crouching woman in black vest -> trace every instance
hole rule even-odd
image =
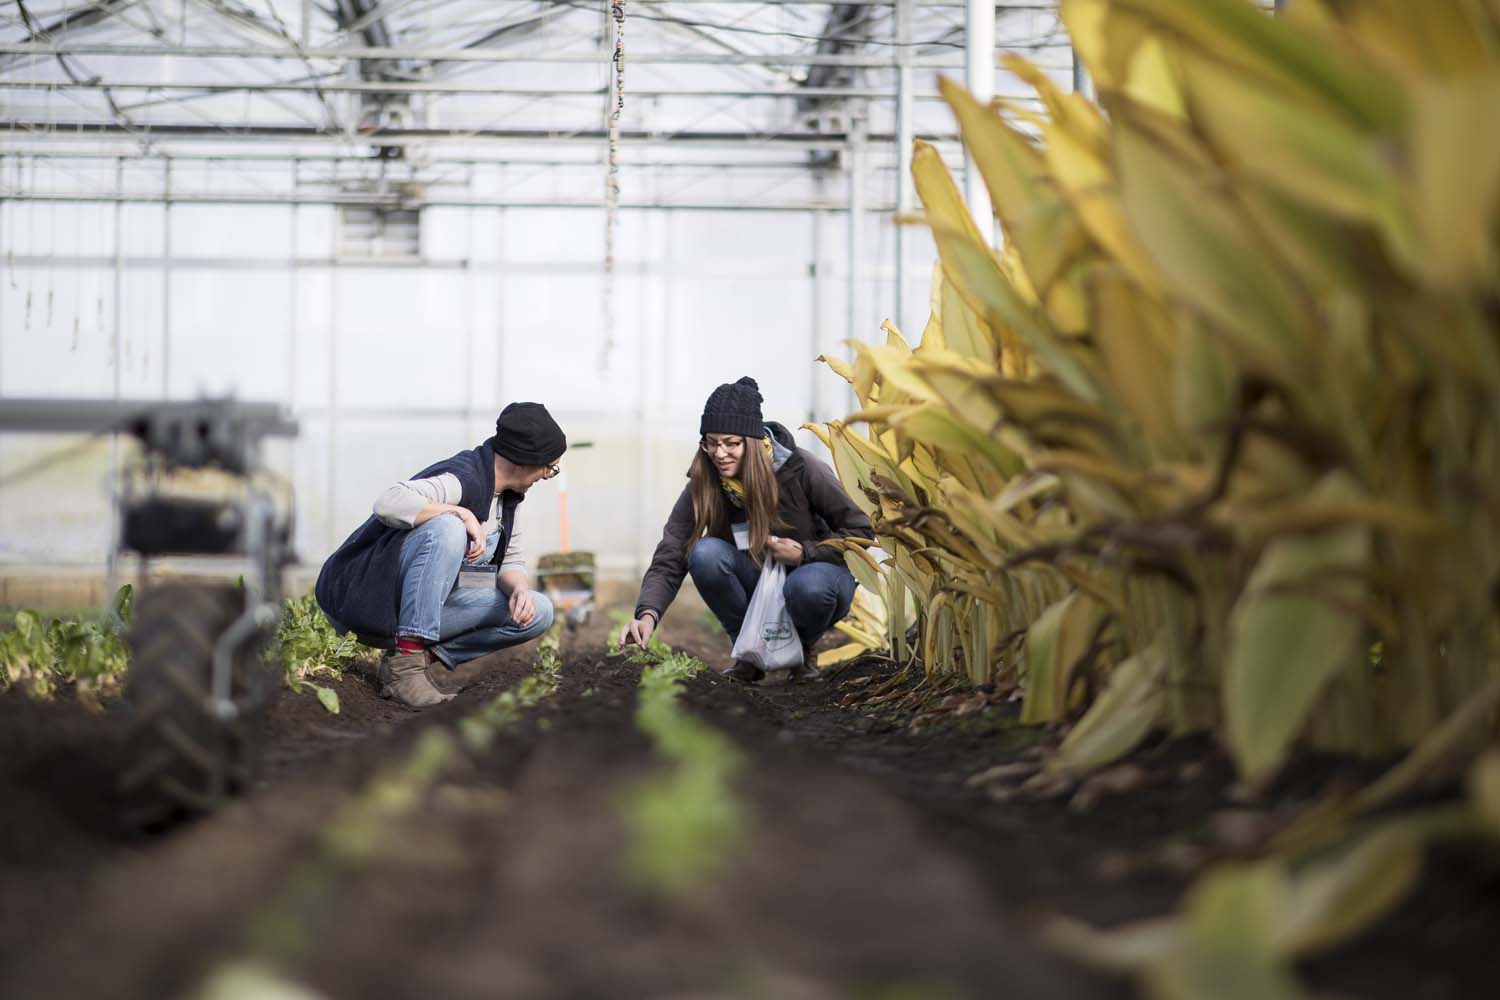
[[[541,636],[553,621],[553,609],[545,595],[531,590],[515,522],[516,509],[532,484],[557,475],[567,439],[540,403],[525,402],[508,404],[497,419],[495,436],[476,448],[459,453],[391,486],[375,500],[373,514],[325,561],[316,583],[316,599],[338,632],[353,631],[368,645],[395,646],[377,665],[383,694],[416,709],[452,699],[437,690],[426,671],[432,658],[448,667]],[[458,588],[460,568],[464,562],[495,565],[495,588]]]
[[[733,641],[737,638],[765,559],[774,557],[788,569],[783,594],[805,652],[803,666],[791,672],[796,678],[816,675],[809,650],[819,636],[849,612],[856,585],[840,551],[820,543],[843,537],[874,538],[869,519],[846,494],[830,467],[798,447],[784,425],[762,421],[760,392],[753,378],[718,386],[707,400],[700,424],[700,441],[689,471],[689,481],[674,506],[641,587],[634,617],[622,630],[621,643],[646,643],[677,593],[685,575],[691,574],[698,591]],[[752,684],[765,674],[752,663],[736,662],[724,673]]]

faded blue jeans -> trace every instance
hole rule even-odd
[[[410,530],[402,545],[400,556],[401,594],[397,636],[417,638],[432,644],[432,653],[450,669],[468,660],[540,637],[553,623],[554,609],[544,593],[532,591],[536,617],[525,627],[514,622],[509,612],[509,596],[498,588],[458,588],[458,580],[469,538],[458,516],[439,515]]]
[[[737,638],[750,600],[762,572],[746,553],[720,538],[706,537],[696,542],[689,556],[688,569],[698,591],[733,641]],[[857,584],[851,572],[844,566],[820,562],[803,563],[787,573],[783,593],[791,619],[804,644],[810,644],[849,612]]]

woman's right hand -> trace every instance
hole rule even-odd
[[[654,617],[648,614],[635,619],[624,626],[621,633],[620,640],[620,646],[633,645],[646,646],[654,631],[656,622]]]

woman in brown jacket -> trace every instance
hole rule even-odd
[[[841,552],[822,543],[842,537],[874,538],[868,517],[852,502],[829,467],[797,446],[785,426],[762,420],[759,386],[748,376],[716,388],[707,400],[700,424],[700,442],[688,473],[689,481],[674,506],[642,584],[633,619],[622,631],[621,643],[646,644],[687,574],[734,643],[766,558],[776,559],[788,569],[783,595],[804,649],[804,664],[794,676],[815,676],[809,651],[816,639],[849,611],[856,585]],[[738,661],[725,671],[728,676],[753,684],[765,675],[758,666]]]

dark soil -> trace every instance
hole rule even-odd
[[[836,670],[826,682],[748,688],[708,675],[687,682],[687,709],[734,738],[748,761],[734,789],[750,817],[721,874],[676,897],[652,891],[632,878],[623,860],[629,837],[620,808],[624,790],[662,765],[634,722],[638,668],[604,654],[602,625],[565,640],[562,689],[482,751],[461,754],[412,812],[384,827],[373,853],[358,863],[319,867],[315,891],[305,882],[321,830],[384,766],[401,761],[428,728],[451,727],[529,673],[536,647],[507,651],[437,679],[462,691],[453,703],[419,714],[379,699],[369,678],[355,672],[336,685],[343,711],[329,716],[310,694],[283,696],[272,712],[262,784],[228,810],[153,838],[126,840],[112,834],[109,771],[119,719],[66,700],[41,705],[11,693],[0,701],[0,997],[162,998],[195,995],[205,978],[236,959],[271,957],[282,975],[327,997],[885,997],[1125,998],[1133,988],[1072,967],[1040,945],[1041,922],[1062,913],[1104,925],[1167,912],[1199,866],[1232,850],[1221,829],[1226,816],[1265,820],[1270,807],[1236,801],[1229,764],[1207,740],[1162,743],[1137,754],[1128,787],[1087,804],[1075,794],[1020,793],[1021,777],[976,786],[968,779],[993,765],[1035,758],[1038,733],[1015,725],[1015,705],[975,698],[913,731],[910,715],[853,704],[890,678],[892,666],[867,661]],[[1474,848],[1435,853],[1421,889],[1376,929],[1304,970],[1320,992],[1371,998],[1475,998],[1493,993],[1487,945],[1500,938],[1500,865]],[[1286,810],[1364,771],[1343,761],[1307,760],[1267,797]],[[663,637],[714,664],[722,662],[725,642],[685,615]],[[267,913],[285,923],[266,937]]]

